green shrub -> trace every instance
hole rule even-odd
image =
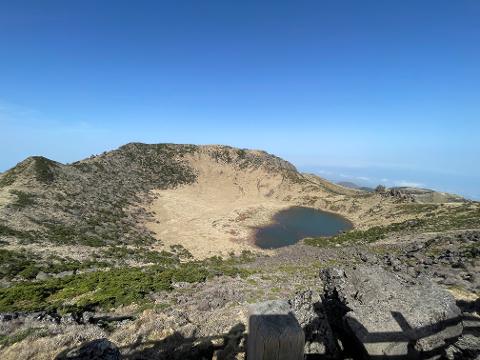
[[[377,226],[364,230],[353,230],[331,237],[308,238],[304,240],[304,244],[312,246],[323,247],[334,246],[338,244],[347,244],[372,243],[383,239],[390,233],[414,229],[420,227],[424,222],[420,220],[410,220],[400,223],[395,223],[385,226]]]
[[[49,258],[50,263],[44,263],[34,254],[27,251],[17,251],[2,249],[0,249],[0,278],[5,278],[9,280],[19,276],[24,279],[31,280],[35,278],[40,271],[47,273],[56,274],[67,271],[75,271],[92,268],[99,268],[111,266],[109,263],[91,260],[82,262],[74,260],[55,257]]]
[[[33,328],[29,328],[22,330],[18,331],[15,333],[11,335],[0,335],[0,347],[7,347],[19,342],[34,334],[38,337],[43,337],[48,335],[47,331],[44,329],[32,327]]]
[[[193,257],[193,256],[186,248],[179,244],[175,244],[170,246],[170,250],[175,254],[181,259],[192,259]]]
[[[179,257],[175,254],[169,252],[163,251],[160,252],[147,250],[142,248],[129,248],[125,246],[114,246],[102,250],[101,255],[106,258],[118,260],[124,262],[127,260],[131,260],[136,261],[142,263],[151,263],[159,265],[170,265],[179,263]]]
[[[35,160],[34,165],[35,174],[37,181],[45,183],[51,183],[55,178],[55,173],[52,169],[58,166],[52,161],[40,156],[36,156],[32,158]]]
[[[30,257],[27,252],[21,252],[8,250],[4,249],[0,249],[0,277],[10,279],[14,277],[24,271],[28,272],[27,270],[32,264]]]
[[[322,247],[327,246],[334,246],[337,244],[348,244],[371,243],[378,241],[393,233],[409,233],[423,231],[439,232],[443,231],[474,228],[480,228],[480,209],[476,206],[463,205],[458,207],[448,207],[437,213],[432,216],[427,216],[423,218],[409,220],[384,226],[377,226],[364,230],[353,230],[331,237],[308,238],[303,241],[307,245]],[[433,208],[429,205],[415,206],[410,208],[415,210],[422,209],[429,215]]]
[[[0,236],[11,236],[13,237],[18,236],[22,233],[5,225],[1,224],[0,225]]]
[[[29,279],[30,280],[35,278],[40,271],[39,267],[33,264],[30,264],[17,274],[19,275],[25,279]]]
[[[34,205],[36,203],[34,199],[36,195],[17,190],[11,190],[10,193],[14,194],[17,198],[15,202],[12,205],[13,207],[18,208],[24,208],[28,206]]]
[[[173,290],[172,283],[179,282],[197,283],[218,275],[233,276],[247,276],[251,273],[247,270],[237,268],[227,261],[223,261],[217,257],[205,260],[186,263],[169,263],[144,267],[118,268],[106,271],[99,271],[57,278],[48,279],[40,282],[28,282],[18,283],[6,288],[0,289],[0,311],[27,311],[50,310],[65,311],[65,309],[91,309],[96,307],[107,309],[133,303],[142,303],[148,301],[148,295],[155,292]]]
[[[46,231],[42,234],[45,239],[51,242],[58,244],[64,244],[71,245],[78,244],[93,247],[100,247],[106,245],[105,241],[101,238],[94,235],[87,235],[84,231],[80,230],[78,226],[55,223],[44,222],[40,224],[46,228]]]

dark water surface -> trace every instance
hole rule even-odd
[[[293,244],[306,237],[325,236],[337,235],[340,231],[352,229],[352,224],[346,219],[338,215],[314,209],[303,207],[293,207],[282,211],[275,214],[273,223],[257,230],[255,238],[256,245],[264,249],[277,248]]]

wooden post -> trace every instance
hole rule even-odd
[[[303,360],[305,341],[304,332],[293,314],[287,301],[269,301],[261,303],[255,304],[249,307],[249,327],[247,345],[247,360]]]

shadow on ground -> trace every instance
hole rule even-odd
[[[236,354],[244,352],[245,335],[245,325],[239,322],[227,332],[229,333],[205,337],[193,337],[187,338],[178,333],[175,333],[159,341],[149,341],[131,346],[122,350],[123,355],[122,359],[130,360],[139,359],[167,359],[178,360],[183,359],[187,360],[192,359],[212,359],[214,353],[218,360],[222,360],[235,359]]]
[[[398,324],[401,330],[397,332],[370,332],[361,324],[353,318],[348,319],[351,323],[349,327],[354,329],[362,334],[362,342],[356,341],[356,337],[346,328],[344,321],[338,320],[342,318],[340,313],[335,314],[335,319],[328,318],[336,337],[342,344],[341,358],[357,359],[361,360],[368,359],[402,360],[411,359],[436,359],[447,358],[447,352],[450,352],[448,359],[476,359],[480,354],[480,317],[473,314],[480,311],[480,300],[476,301],[457,301],[457,306],[462,310],[462,316],[418,328],[412,328],[401,312],[391,312],[392,317]],[[461,322],[463,326],[463,330],[460,340],[465,340],[469,335],[473,335],[473,343],[467,344],[473,346],[469,348],[462,348],[461,342],[457,344],[458,337],[447,339],[442,344],[427,351],[418,351],[415,345],[421,340],[431,338],[451,327],[458,326]],[[396,355],[368,355],[365,346],[376,343],[387,343],[394,347],[400,344],[406,344],[406,352]],[[324,358],[312,355],[305,358],[311,360]]]
[[[226,333],[207,337],[185,337],[177,332],[159,341],[149,341],[141,342],[118,349],[111,349],[105,344],[99,345],[102,340],[96,340],[84,344],[74,349],[67,349],[57,356],[56,360],[66,359],[73,360],[113,360],[122,359],[129,360],[144,359],[175,360],[211,360],[214,356],[218,360],[231,360],[236,359],[238,354],[243,354],[246,359],[245,348],[247,337],[244,324],[238,323]],[[392,312],[392,316],[397,322],[402,330],[397,332],[369,332],[363,328],[365,335],[363,343],[389,343],[393,344],[408,343],[408,353],[397,355],[368,356],[364,346],[362,343],[352,341],[353,335],[338,327],[338,321],[331,323],[334,328],[336,340],[340,340],[343,346],[340,358],[365,359],[381,359],[392,360],[417,359],[437,357],[441,358],[446,356],[447,348],[455,343],[456,339],[451,339],[443,344],[427,352],[419,353],[415,348],[416,342],[441,332],[447,327],[456,325],[462,322],[464,327],[462,338],[469,337],[475,342],[471,348],[455,348],[459,351],[452,354],[450,358],[457,359],[474,359],[480,355],[480,318],[472,314],[479,311],[480,303],[478,300],[474,302],[462,301],[456,302],[463,312],[461,317],[415,329],[411,328],[402,314],[398,312]],[[331,359],[328,355],[308,354],[304,358],[308,360]],[[89,350],[95,345],[100,351],[96,355]],[[362,329],[362,325],[357,323],[356,326]],[[304,329],[308,328],[312,324],[307,324]]]

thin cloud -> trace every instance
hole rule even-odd
[[[334,173],[330,171],[324,170],[318,170],[316,171],[318,174],[327,175],[334,175]]]
[[[395,185],[397,186],[404,187],[413,187],[418,188],[425,187],[425,184],[416,182],[409,181],[403,180],[399,180],[401,181],[395,181]]]

